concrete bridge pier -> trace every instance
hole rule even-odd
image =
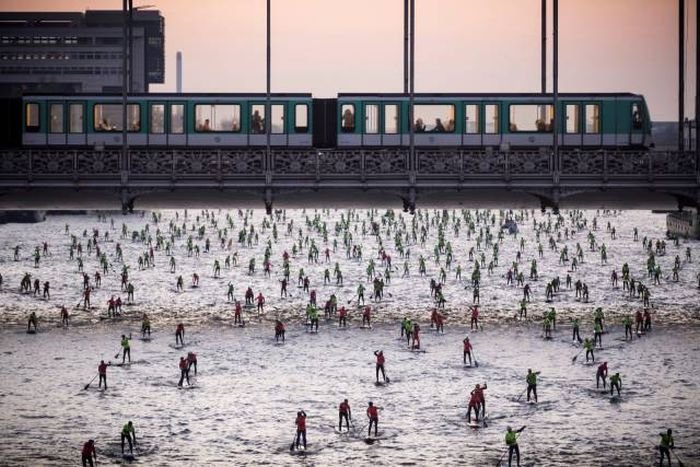
[[[416,204],[416,189],[412,187],[409,190],[407,196],[402,196],[403,208],[404,212],[408,212],[413,215],[415,214]]]
[[[264,200],[266,212],[267,215],[272,215],[273,211],[273,198],[272,189],[270,188],[266,188],[265,191],[265,195]]]

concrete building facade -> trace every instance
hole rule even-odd
[[[13,97],[28,93],[84,93],[122,92],[123,54],[123,12],[116,10],[89,10],[84,13],[62,12],[41,13],[31,12],[0,13],[0,96]],[[131,92],[148,92],[150,84],[164,82],[165,63],[164,44],[164,18],[155,10],[133,10],[131,54],[128,61],[131,65]]]

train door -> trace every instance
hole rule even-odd
[[[482,146],[482,132],[480,104],[476,103],[464,103],[464,133],[462,137],[462,146],[477,147]]]
[[[188,142],[187,140],[186,125],[186,107],[184,102],[176,102],[167,104],[167,125],[166,144],[169,146],[186,146]]]
[[[22,140],[24,145],[45,145],[47,142],[45,125],[42,130],[42,108],[46,104],[35,101],[31,101],[29,102],[24,102],[23,109],[23,119]],[[44,113],[47,110],[43,109]]]
[[[270,107],[270,144],[273,146],[288,146],[288,133],[286,130],[287,113],[285,110],[286,105],[281,103],[272,103]]]
[[[584,121],[583,146],[590,147],[600,147],[602,144],[601,108],[601,103],[598,102],[594,103],[586,103],[583,107],[584,112],[583,121]]]
[[[483,106],[483,146],[499,146],[501,142],[501,113],[500,105],[497,103],[485,103]]]
[[[581,105],[577,103],[567,102],[563,102],[564,119],[561,126],[563,129],[563,146],[572,147],[580,147],[582,143],[582,112]]]
[[[379,103],[373,102],[363,103],[363,113],[362,142],[362,146],[381,146],[380,121],[380,107]]]
[[[312,142],[312,134],[310,130],[310,115],[309,117],[310,105],[306,102],[292,102],[289,105],[287,124],[288,142],[288,146],[311,146]]]
[[[48,124],[47,141],[48,145],[66,145],[65,118],[65,106],[63,102],[48,101]]]
[[[167,141],[165,116],[166,106],[165,102],[148,102],[147,133],[148,137],[147,142],[147,146],[165,146]]]
[[[630,122],[629,141],[629,145],[636,146],[640,146],[644,144],[644,129],[645,127],[643,107],[642,102],[632,102],[630,106]]]
[[[69,101],[67,104],[66,116],[67,114],[67,130],[66,141],[68,145],[83,145],[87,144],[86,133],[85,102],[73,102]]]
[[[383,129],[381,145],[384,146],[399,146],[401,138],[400,133],[400,107],[398,103],[388,103],[383,105]]]

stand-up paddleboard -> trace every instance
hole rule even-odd
[[[36,334],[37,331],[32,329],[33,330],[27,330],[26,333],[29,334]]]

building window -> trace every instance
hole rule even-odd
[[[83,104],[69,104],[69,132],[75,134],[83,133],[84,126],[83,119],[84,109]]]
[[[308,106],[305,104],[295,104],[295,133],[306,133],[308,130]]]
[[[399,113],[397,104],[384,104],[384,134],[398,134],[399,130]]]
[[[110,131],[123,131],[122,122],[122,104],[95,104],[94,109],[94,130],[98,132]],[[127,130],[130,132],[139,132],[141,128],[140,115],[140,104],[127,104]]]
[[[566,117],[566,121],[565,132],[568,134],[575,134],[580,133],[579,104],[567,104],[565,107]]]
[[[455,106],[451,104],[418,104],[414,106],[414,130],[417,134],[426,132],[439,133],[454,132],[454,124]]]
[[[585,104],[586,122],[586,134],[600,134],[600,108],[599,104]]]
[[[251,106],[250,120],[250,134],[263,134],[265,131],[265,106],[260,104],[256,104]]]
[[[27,103],[25,106],[25,132],[31,133],[40,131],[40,107],[38,103]]]
[[[155,134],[161,134],[165,133],[165,123],[164,119],[165,111],[165,104],[151,104],[150,119],[150,133]]]
[[[341,131],[345,133],[353,133],[355,130],[355,106],[352,104],[343,104],[341,107]]]
[[[49,116],[50,120],[49,125],[49,133],[64,133],[64,127],[63,123],[64,119],[64,108],[63,104],[50,104],[49,109]]]
[[[464,108],[465,110],[465,134],[477,134],[480,132],[479,117],[479,104],[466,104]]]
[[[495,134],[499,133],[499,120],[500,122],[499,108],[498,104],[486,104],[484,107],[484,117],[485,123],[484,134]]]
[[[364,134],[375,134],[379,133],[379,106],[376,104],[365,104],[364,108],[365,114],[365,123]]]
[[[510,111],[509,132],[551,132],[553,121],[553,105],[529,104],[518,104],[516,105],[510,105]]]
[[[271,105],[271,134],[284,134],[284,105],[280,104]]]
[[[240,105],[236,104],[199,104],[195,106],[195,130],[198,132],[240,132]]]
[[[184,134],[184,128],[185,104],[171,104],[170,109],[170,134]]]

